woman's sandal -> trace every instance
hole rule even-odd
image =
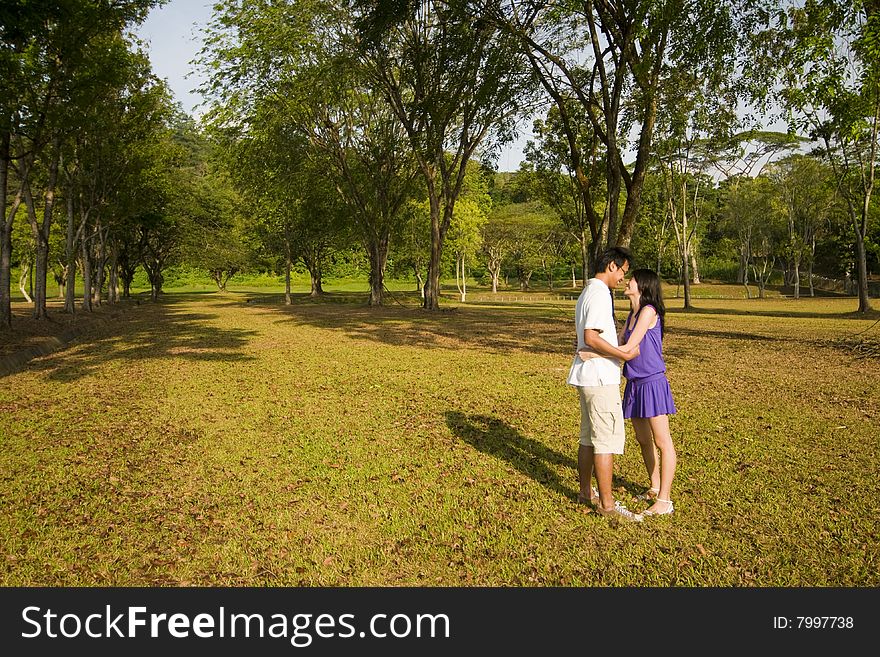
[[[654,502],[661,502],[667,504],[666,510],[661,512],[655,511],[646,510],[640,513],[644,516],[649,516],[670,515],[674,513],[674,506],[672,500],[665,500],[658,497]]]
[[[659,489],[653,488],[649,488],[646,492],[637,496],[636,499],[643,501],[650,502],[654,502],[659,494]]]

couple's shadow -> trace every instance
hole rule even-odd
[[[508,424],[494,417],[482,415],[468,415],[455,411],[447,411],[446,416],[446,423],[456,437],[469,444],[477,450],[506,462],[523,474],[533,479],[552,492],[576,502],[578,490],[567,484],[567,481],[577,482],[577,463],[575,459],[559,452],[532,438],[525,436]],[[631,483],[614,476],[613,487],[623,486],[632,494],[637,488]],[[572,473],[563,479],[554,466],[563,466]],[[572,450],[576,454],[576,447],[573,443]]]

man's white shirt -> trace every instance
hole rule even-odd
[[[600,337],[614,347],[618,347],[617,328],[614,321],[613,302],[610,290],[606,284],[597,278],[591,278],[578,298],[575,310],[575,317],[579,350],[585,348],[584,329],[594,329],[599,331]],[[569,373],[567,381],[570,385],[588,387],[611,385],[619,385],[621,381],[621,370],[616,360],[602,357],[590,358],[585,361],[575,354]]]

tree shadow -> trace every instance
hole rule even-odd
[[[111,324],[103,324],[76,339],[63,350],[32,361],[26,366],[33,371],[47,372],[50,380],[67,382],[80,379],[101,368],[107,363],[119,360],[135,362],[167,357],[196,361],[246,362],[255,359],[241,350],[257,332],[247,330],[219,328],[209,324],[217,315],[195,311],[181,305],[190,300],[187,294],[177,297],[164,297],[159,303],[144,303],[137,310],[126,313]]]
[[[805,342],[802,338],[729,331],[719,331],[703,329],[693,329],[678,327],[670,328],[669,333],[673,335],[700,338],[709,338],[725,340],[777,343],[795,342],[801,344]],[[667,351],[666,345],[664,343],[664,353],[667,355],[682,355],[672,350]]]
[[[469,415],[456,411],[446,411],[445,416],[447,425],[456,437],[467,443],[477,450],[507,463],[524,475],[536,481],[553,493],[576,502],[578,493],[577,489],[567,485],[552,466],[562,466],[572,470],[576,478],[577,460],[548,447],[539,441],[525,436],[505,422],[494,417],[482,415]],[[623,486],[631,492],[636,492],[636,485],[614,476],[613,487]]]
[[[498,353],[521,350],[545,354],[567,354],[573,351],[574,326],[570,309],[477,307],[457,306],[432,313],[412,304],[394,303],[379,307],[347,303],[344,296],[302,303],[297,300],[290,306],[279,305],[277,295],[251,296],[247,303],[278,313],[278,321],[313,326],[318,328],[343,331],[350,337],[378,342],[394,346],[407,346],[428,349],[443,349],[467,347]]]
[[[757,305],[753,308],[708,308],[696,306],[687,309],[683,308],[667,308],[667,314],[717,315],[752,316],[787,318],[820,319],[839,320],[864,320],[875,319],[880,313],[874,312],[865,314],[859,313],[855,309],[850,312],[824,312],[789,310],[766,310]],[[748,303],[750,301],[760,302],[762,300],[755,299],[751,300],[737,300]],[[791,303],[798,303],[793,299]],[[857,308],[857,299],[855,304]]]

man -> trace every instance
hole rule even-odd
[[[621,375],[619,361],[634,359],[639,351],[625,352],[618,348],[618,334],[613,312],[613,289],[622,282],[632,263],[632,256],[626,248],[612,247],[603,252],[596,263],[596,275],[587,282],[576,304],[575,315],[578,342],[577,349],[592,350],[601,356],[584,361],[576,355],[569,372],[568,383],[578,388],[581,408],[581,423],[578,453],[579,502],[594,504],[599,514],[624,521],[641,522],[643,517],[632,512],[613,498],[612,489],[613,455],[623,453],[625,434],[620,392]],[[598,492],[590,486],[594,470],[598,484]]]

